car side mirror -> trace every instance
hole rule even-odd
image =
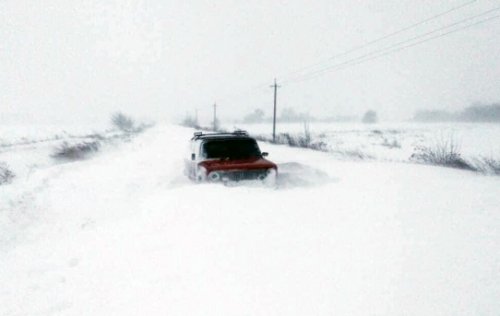
[[[267,152],[262,152],[262,156],[265,157],[266,157],[270,154]]]
[[[196,157],[195,153],[192,153],[191,156],[191,160],[193,160],[193,162],[196,158]]]

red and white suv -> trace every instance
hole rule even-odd
[[[191,140],[191,158],[186,160],[186,174],[192,179],[196,181],[206,181],[217,182],[249,180],[258,180],[270,183],[274,183],[277,175],[277,165],[269,160],[265,159],[269,154],[265,152],[261,152],[255,139],[251,137],[244,131],[236,131],[232,133],[208,133],[196,132]]]

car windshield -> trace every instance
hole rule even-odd
[[[244,158],[257,157],[262,155],[257,144],[255,140],[251,139],[226,139],[222,140],[212,140],[204,143],[203,148],[205,158]]]

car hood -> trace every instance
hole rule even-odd
[[[208,173],[212,171],[231,170],[244,170],[267,169],[271,169],[269,168],[277,169],[276,164],[266,159],[259,157],[254,157],[252,158],[242,159],[212,160],[202,161],[199,165],[205,167]]]

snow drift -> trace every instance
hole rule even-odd
[[[500,310],[500,256],[497,248],[500,241],[500,178],[477,175],[471,172],[410,164],[336,161],[329,154],[266,144],[260,145],[281,168],[281,184],[276,188],[245,186],[228,187],[215,184],[193,184],[182,176],[183,155],[192,130],[171,126],[152,128],[129,143],[111,151],[103,152],[91,159],[47,167],[0,189],[0,315],[360,315],[373,314],[396,315],[494,315]]]

